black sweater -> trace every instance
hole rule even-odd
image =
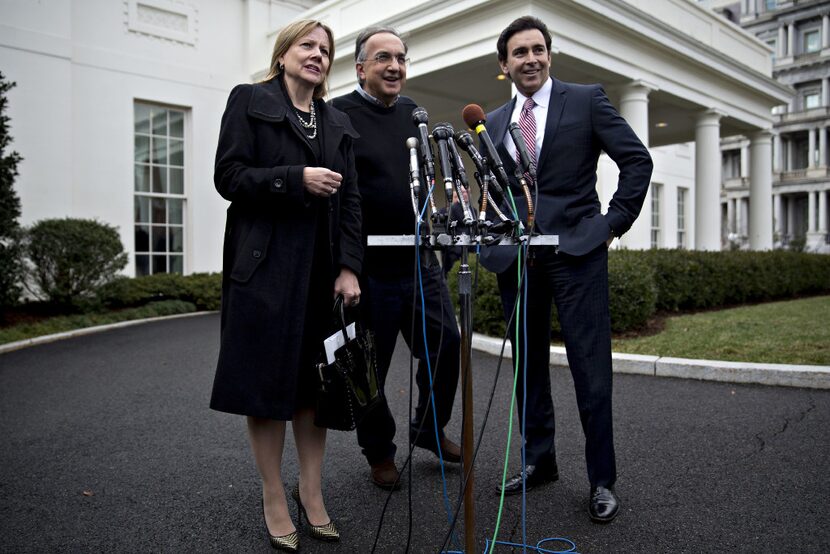
[[[405,141],[410,137],[417,137],[417,129],[412,121],[411,115],[416,105],[410,98],[401,96],[393,107],[384,107],[368,102],[356,90],[349,94],[333,99],[331,104],[349,116],[352,124],[361,137],[354,142],[358,186],[362,200],[362,223],[364,239],[369,235],[414,235],[416,230],[409,185],[409,155]],[[384,278],[399,278],[413,275],[415,251],[413,247],[372,246],[365,249],[363,272],[369,276]]]

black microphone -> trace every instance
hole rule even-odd
[[[532,162],[528,152],[526,143],[520,127],[516,122],[511,122],[508,128],[511,137],[515,145],[519,155],[523,169],[535,180],[536,174],[536,169]]]
[[[429,134],[427,126],[428,120],[428,113],[423,107],[416,107],[412,114],[413,123],[418,127],[420,138],[421,155],[428,182],[426,184],[427,188],[433,184],[435,176],[435,170],[432,152],[429,140]]]
[[[460,131],[455,134],[455,139],[458,145],[469,154],[476,167],[477,172],[481,175],[482,178],[490,173],[487,161],[483,159],[481,155],[475,146],[471,135],[465,131]],[[503,197],[504,191],[494,179],[490,184],[498,195]]]
[[[452,127],[447,123],[437,123],[433,130],[432,136],[438,147],[438,151],[439,163],[441,168],[448,205],[452,204],[453,188],[454,183],[451,163],[447,141],[452,138]]]
[[[498,182],[505,188],[509,187],[509,182],[500,157],[485,127],[486,117],[482,108],[476,104],[469,104],[462,110],[462,117],[464,121],[470,128],[475,130],[482,141],[488,153],[488,157]]]

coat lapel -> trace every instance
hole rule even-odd
[[[510,117],[513,111],[516,100],[515,95],[512,100],[504,105],[500,109],[496,111],[494,115],[491,119],[491,125],[488,130],[494,144],[499,151],[503,163],[506,163],[510,157],[504,146],[504,142],[507,131],[509,125]]]
[[[552,78],[553,82],[545,127],[545,132],[542,143],[542,147],[537,164],[537,172],[540,171],[553,148],[553,145],[567,98],[567,90],[560,81]]]

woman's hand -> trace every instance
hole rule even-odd
[[[311,194],[323,197],[328,197],[335,193],[340,186],[342,181],[342,175],[338,173],[322,167],[305,167],[303,170],[303,184],[306,190]]]
[[[350,269],[343,267],[334,284],[334,296],[342,295],[344,299],[344,305],[349,306],[354,306],[358,305],[361,293],[357,277]]]

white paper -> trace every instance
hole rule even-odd
[[[337,331],[329,337],[324,340],[324,346],[327,362],[329,365],[335,361],[335,351],[345,345],[345,342],[342,331]],[[355,323],[352,323],[347,326],[346,331],[349,339],[354,339],[356,335]]]

